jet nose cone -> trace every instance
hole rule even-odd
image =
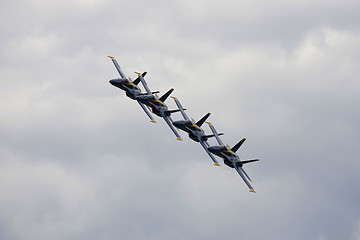
[[[116,79],[113,79],[109,81],[110,84],[115,86],[117,81]]]
[[[127,82],[127,79],[118,78],[116,79],[112,79],[108,82],[111,84],[115,86],[119,86]]]

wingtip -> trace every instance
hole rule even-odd
[[[180,141],[183,141],[181,137],[177,137],[176,139]]]
[[[214,163],[215,166],[220,166],[220,164],[218,163]]]
[[[208,124],[208,125],[212,125],[212,123],[208,122],[204,122]]]
[[[136,74],[140,76],[142,74],[138,72],[133,72]]]
[[[151,122],[155,123],[157,122],[153,119],[152,118]]]
[[[255,193],[256,193],[254,189],[250,189],[249,191]]]
[[[114,57],[110,56],[108,56],[109,58],[114,59]]]
[[[175,97],[171,96],[169,96],[175,100],[179,100]]]

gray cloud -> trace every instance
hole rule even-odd
[[[117,239],[121,238],[144,239],[236,239],[240,236],[245,239],[359,239],[359,176],[358,149],[359,55],[358,2],[349,0],[338,3],[301,1],[292,3],[281,1],[271,2],[224,1],[217,3],[208,1],[132,2],[94,0],[51,3],[47,1],[20,1],[8,3],[0,8],[3,19],[0,30],[2,40],[0,60],[1,89],[0,120],[0,239]],[[178,142],[161,119],[152,125],[136,103],[125,97],[123,92],[107,83],[118,75],[107,55],[115,56],[128,76],[134,77],[133,71],[148,71],[147,81],[152,89],[164,92],[172,87],[191,117],[198,119],[208,112],[213,113],[209,119],[224,136],[223,140],[233,146],[242,136],[248,139],[239,152],[242,159],[259,157],[262,161],[245,167],[254,180],[255,194],[250,194],[235,171],[224,166],[214,168],[205,152],[182,132],[183,142]],[[175,104],[169,100],[168,106],[175,109]]]

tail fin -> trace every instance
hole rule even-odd
[[[175,89],[171,88],[170,90],[163,95],[160,99],[160,101],[165,102],[165,101],[173,91]]]
[[[244,138],[238,142],[231,150],[234,152],[236,152],[241,146],[244,142],[245,142],[246,138]]]
[[[140,77],[137,78],[132,82],[136,85],[138,85],[141,80],[140,81]],[[146,77],[145,76],[147,73],[148,72],[143,72],[142,75],[142,77]]]
[[[208,113],[195,124],[200,127],[201,127],[201,126],[207,119],[211,114],[212,113]]]

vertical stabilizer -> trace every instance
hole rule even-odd
[[[246,138],[244,138],[238,142],[231,150],[234,152],[236,152],[241,146],[244,142],[245,142]]]
[[[165,101],[170,95],[174,90],[172,87],[168,92],[166,92],[161,98],[160,96],[160,101],[165,102]]]
[[[201,127],[201,126],[207,119],[211,114],[212,113],[208,113],[195,124],[200,127]]]

